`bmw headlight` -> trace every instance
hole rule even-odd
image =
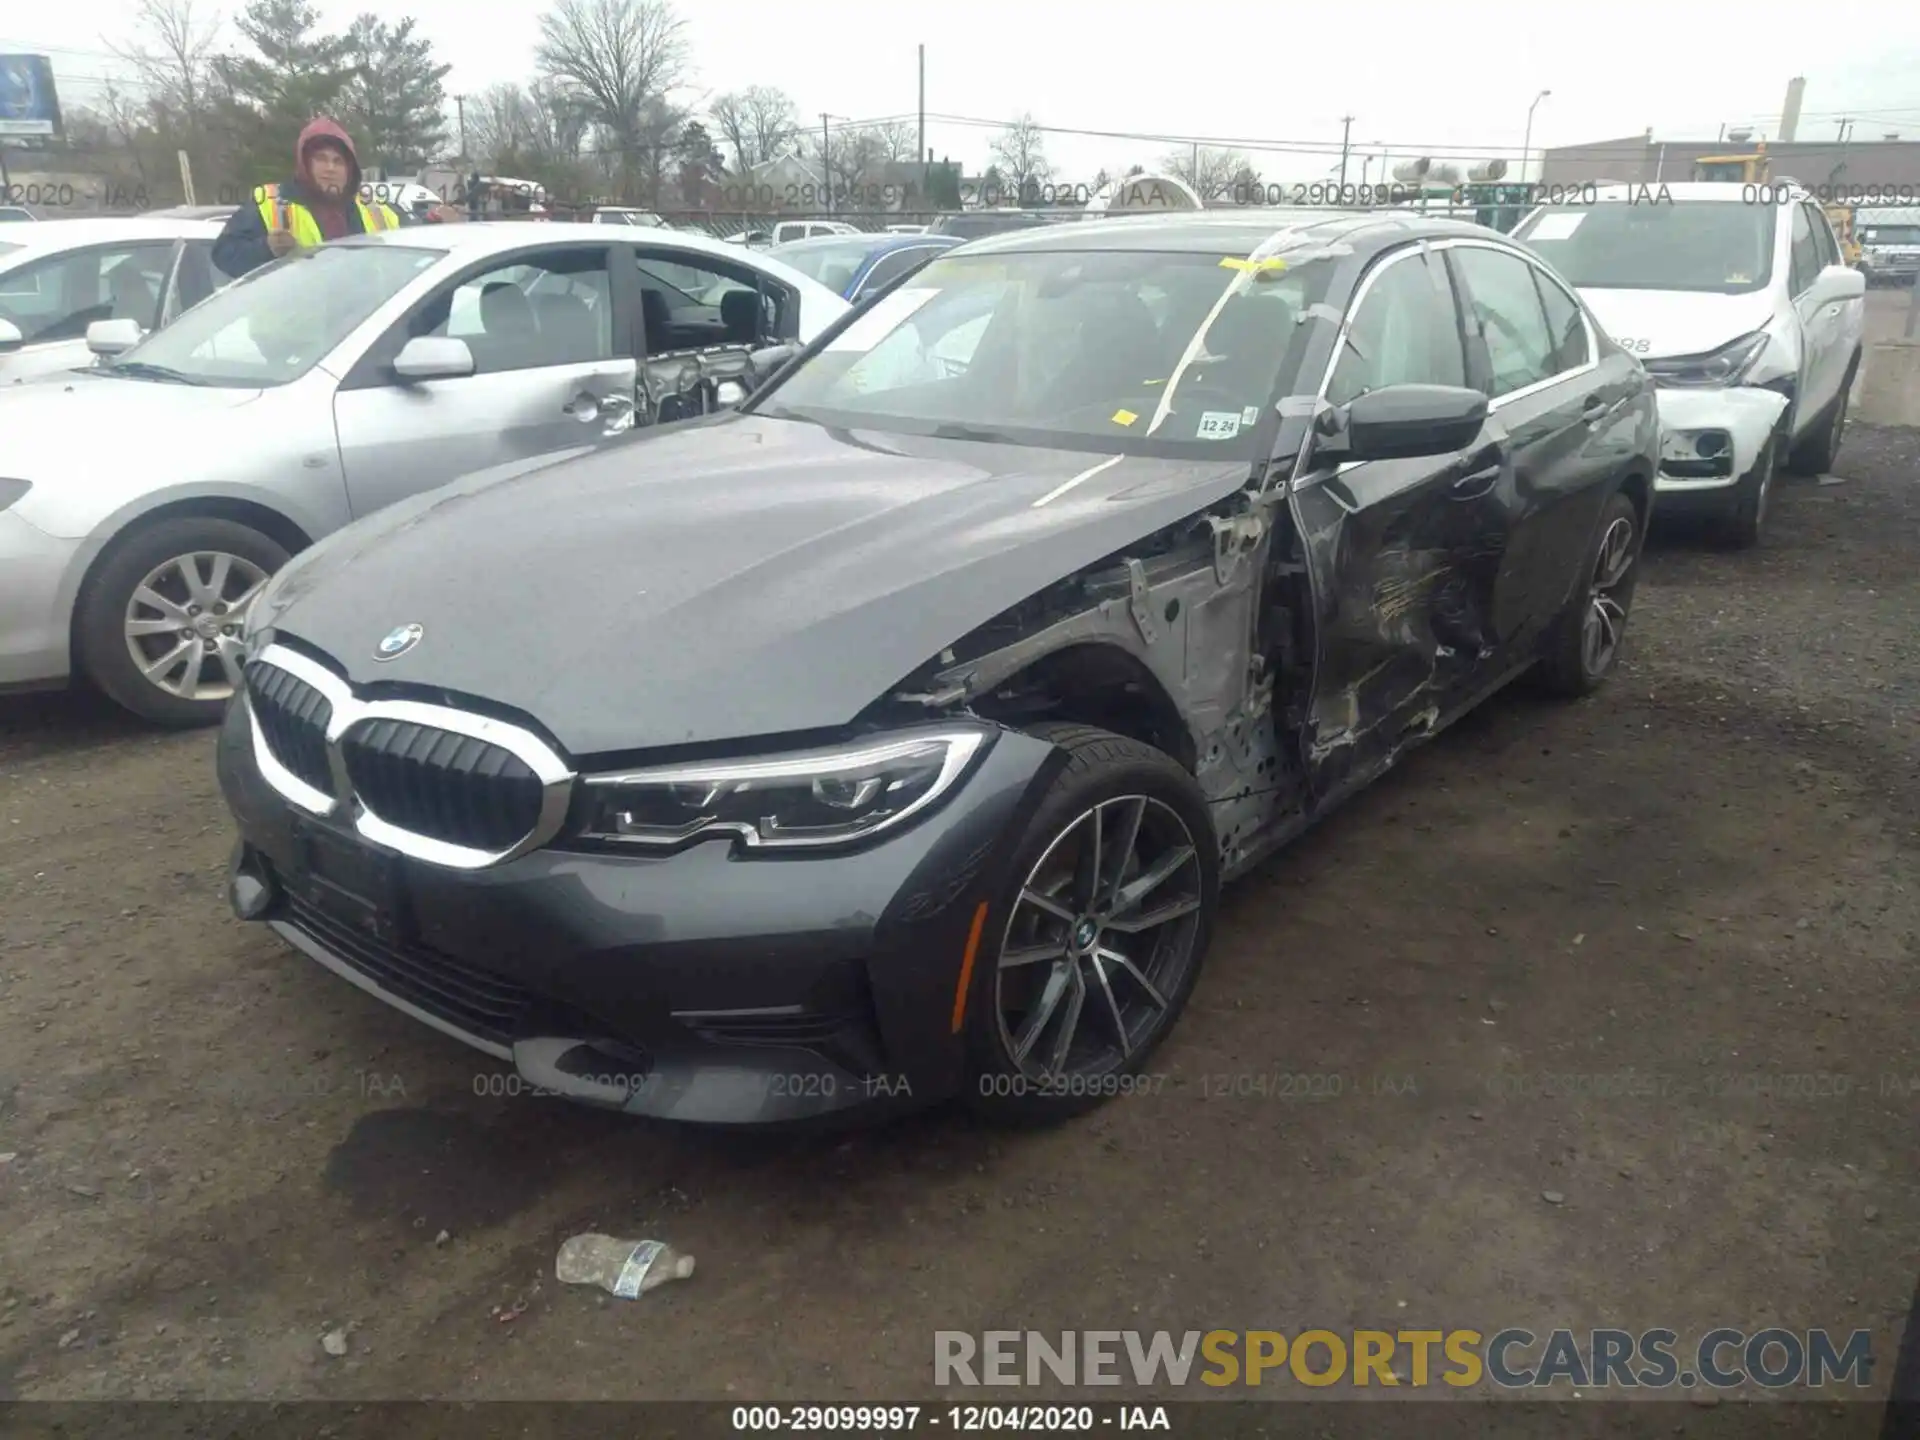
[[[584,838],[668,849],[710,834],[734,833],[755,849],[801,848],[845,844],[895,829],[929,809],[954,788],[993,736],[988,728],[956,727],[891,733],[838,746],[774,756],[697,762],[584,777],[588,805]]]
[[[1719,387],[1738,383],[1766,348],[1769,337],[1764,330],[1744,336],[1721,348],[1706,354],[1649,359],[1642,362],[1648,373],[1661,385],[1702,387]]]

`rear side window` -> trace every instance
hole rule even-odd
[[[1328,386],[1328,400],[1343,405],[1367,391],[1408,383],[1461,386],[1466,383],[1463,352],[1456,307],[1443,268],[1417,252],[1390,261],[1376,276],[1353,314],[1347,339]]]
[[[1552,347],[1549,357],[1555,374],[1580,368],[1589,362],[1591,355],[1587,333],[1578,305],[1565,289],[1537,268],[1533,274],[1544,306]]]
[[[1485,341],[1492,371],[1490,398],[1497,398],[1550,378],[1558,370],[1553,358],[1555,348],[1532,265],[1515,255],[1478,246],[1461,246],[1450,251],[1471,296],[1471,305]]]
[[[1837,243],[1827,216],[1815,205],[1809,203],[1805,206],[1816,247],[1819,265],[1823,268],[1841,263]]]
[[[1790,283],[1792,294],[1799,295],[1809,287],[1821,267],[1812,229],[1804,205],[1794,205],[1792,216],[1791,263]]]
[[[862,283],[862,290],[881,288],[898,278],[920,268],[940,252],[940,247],[918,246],[894,251],[884,256],[875,264]]]

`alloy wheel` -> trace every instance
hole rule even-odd
[[[1595,677],[1605,673],[1616,656],[1624,630],[1631,589],[1635,534],[1634,521],[1621,515],[1610,523],[1599,545],[1582,626],[1582,660],[1588,674]]]
[[[243,666],[242,637],[249,608],[269,577],[261,567],[238,555],[214,551],[179,555],[153,568],[133,591],[125,611],[124,634],[129,653],[142,675],[160,690],[187,700],[216,701],[230,698],[240,686]]]
[[[996,1017],[1006,1053],[1025,1075],[1100,1075],[1122,1068],[1151,1042],[1184,988],[1197,959],[1204,878],[1193,833],[1175,810],[1160,799],[1129,794],[1099,802],[1061,829],[1031,869],[1014,905],[1000,951],[994,989]]]

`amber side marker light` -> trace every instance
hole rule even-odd
[[[965,948],[956,991],[952,1017],[952,1033],[959,1034],[963,1027],[969,983],[988,910],[988,902],[982,900],[976,908]]]

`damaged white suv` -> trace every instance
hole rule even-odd
[[[1594,203],[1546,206],[1533,212],[1513,233],[1571,280],[1604,327],[1657,380],[1663,454],[1656,486],[1661,511],[1697,511],[1714,517],[1728,542],[1747,547],[1759,540],[1777,467],[1814,475],[1829,469],[1840,447],[1848,400],[1861,358],[1865,281],[1845,264],[1826,218],[1811,196],[1792,182],[1607,186],[1587,193]]]

